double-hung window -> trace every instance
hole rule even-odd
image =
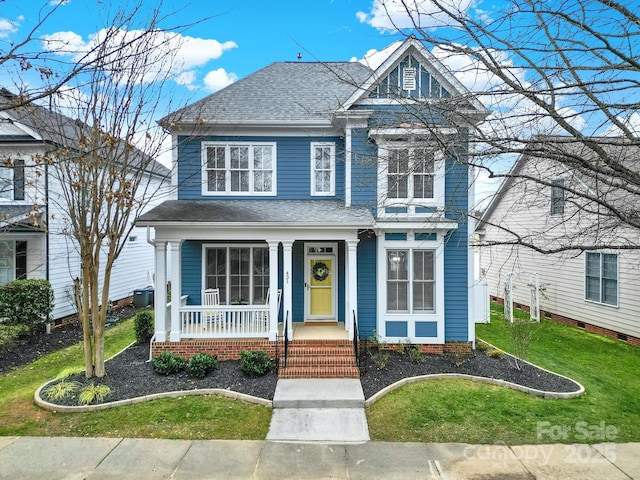
[[[276,153],[275,143],[249,143],[245,142],[229,144],[214,142],[203,142],[203,195],[275,195]]]
[[[24,160],[18,159],[10,165],[0,165],[0,200],[24,200],[25,196]]]
[[[335,145],[332,143],[317,143],[313,142],[311,145],[311,196],[331,196],[335,195]]]
[[[435,255],[433,250],[413,249],[389,249],[387,253],[387,311],[393,313],[400,313],[433,312],[435,308]]]
[[[387,199],[421,200],[434,198],[435,167],[435,153],[433,149],[422,147],[414,147],[410,148],[396,148],[388,150],[387,163]]]
[[[220,301],[225,304],[265,304],[267,300],[266,296],[269,285],[269,252],[267,247],[241,245],[243,246],[218,246],[205,248],[205,256],[204,288],[218,288],[220,292]]]
[[[618,255],[595,252],[587,252],[585,259],[585,299],[596,302],[614,306],[618,306]]]

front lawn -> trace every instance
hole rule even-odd
[[[199,439],[264,439],[268,430],[271,412],[268,408],[211,396],[166,399],[89,413],[54,413],[40,409],[33,402],[34,391],[45,382],[62,374],[83,370],[82,345],[78,344],[42,357],[31,364],[0,376],[0,436],[18,435],[23,436],[94,436]],[[120,351],[134,340],[133,318],[107,330],[105,348],[107,357]]]
[[[556,400],[542,399],[504,388],[457,380],[432,381],[409,385],[397,390],[373,405],[368,413],[370,435],[373,440],[396,441],[488,443],[504,442],[511,444],[538,443],[595,443],[607,441],[621,442],[640,441],[640,383],[637,376],[640,363],[640,349],[622,343],[550,321],[543,320],[529,351],[529,360],[543,367],[575,379],[586,388],[586,396],[570,400]],[[511,350],[508,326],[502,319],[502,307],[493,304],[491,324],[477,326],[477,336],[507,351]]]

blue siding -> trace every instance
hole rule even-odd
[[[368,140],[368,129],[354,129],[352,132],[352,150],[354,153],[352,156],[352,203],[355,205],[366,206],[375,210],[377,199],[376,193],[377,187],[377,149],[373,143]]]
[[[362,339],[371,337],[376,327],[377,305],[376,301],[377,295],[376,265],[377,251],[377,244],[375,235],[371,231],[360,233],[357,252],[358,288],[358,322],[359,334]]]
[[[225,136],[194,137],[180,136],[178,150],[179,165],[178,178],[179,183],[178,192],[178,199],[213,199],[217,198],[234,199],[262,198],[266,200],[275,198],[282,199],[344,199],[344,140],[338,137],[247,137]],[[277,158],[277,196],[269,197],[233,196],[229,195],[213,196],[202,196],[201,151],[201,141],[240,142],[276,142]],[[311,142],[334,142],[336,147],[336,195],[332,197],[312,197],[310,192],[311,178]]]
[[[304,242],[300,241],[296,241],[293,245],[292,256],[292,283],[292,320],[295,322],[304,322]]]
[[[202,279],[202,241],[185,241],[182,245],[181,255],[182,257],[182,269],[181,273],[182,295],[189,295],[187,303],[190,305],[197,305],[201,304]]]
[[[468,341],[468,223],[466,213],[468,209],[468,172],[466,163],[449,158],[446,163],[445,196],[445,203],[447,207],[446,217],[458,221],[458,229],[449,233],[445,240],[444,264],[445,272],[445,340],[452,341]]]
[[[407,233],[393,232],[389,232],[385,233],[385,240],[390,241],[406,241],[407,239]]]

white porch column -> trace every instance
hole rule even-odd
[[[171,322],[170,341],[180,341],[181,337],[180,301],[181,293],[181,241],[172,241],[170,244],[171,268]]]
[[[278,333],[278,269],[278,246],[279,242],[268,242],[269,252],[269,278],[270,296],[268,300],[270,309],[269,341],[275,341]]]
[[[349,338],[351,341],[354,337],[353,318],[353,312],[355,312],[356,318],[358,318],[357,299],[357,247],[359,240],[346,240],[346,246],[347,268],[348,272],[346,289],[347,293],[347,301],[345,302],[348,306],[348,310],[346,320],[348,323]]]
[[[288,315],[288,337],[291,341],[293,337],[292,318],[292,249],[293,241],[283,241],[283,315],[286,321]]]
[[[157,241],[155,244],[155,281],[154,304],[154,315],[156,342],[167,342],[167,333],[169,329],[166,322],[167,301],[166,252],[166,242]]]

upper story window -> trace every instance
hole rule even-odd
[[[618,255],[593,252],[587,252],[585,259],[585,299],[596,302],[616,306],[618,305]]]
[[[422,147],[414,147],[412,148],[398,148],[390,149],[387,156],[386,195],[388,199],[401,199],[410,200],[433,199],[435,195],[435,187],[436,168],[435,153],[433,149]]]
[[[335,144],[331,143],[317,143],[313,142],[311,145],[311,196],[335,196]]]
[[[15,161],[14,161],[12,165],[4,165],[0,166],[0,200],[24,200],[25,196],[24,161],[20,159]]]
[[[564,179],[554,179],[552,183],[550,199],[550,215],[564,215],[565,201]]]
[[[203,142],[202,148],[203,162],[203,195],[276,195],[276,147],[275,143],[262,143],[240,142],[236,143],[208,142]]]

